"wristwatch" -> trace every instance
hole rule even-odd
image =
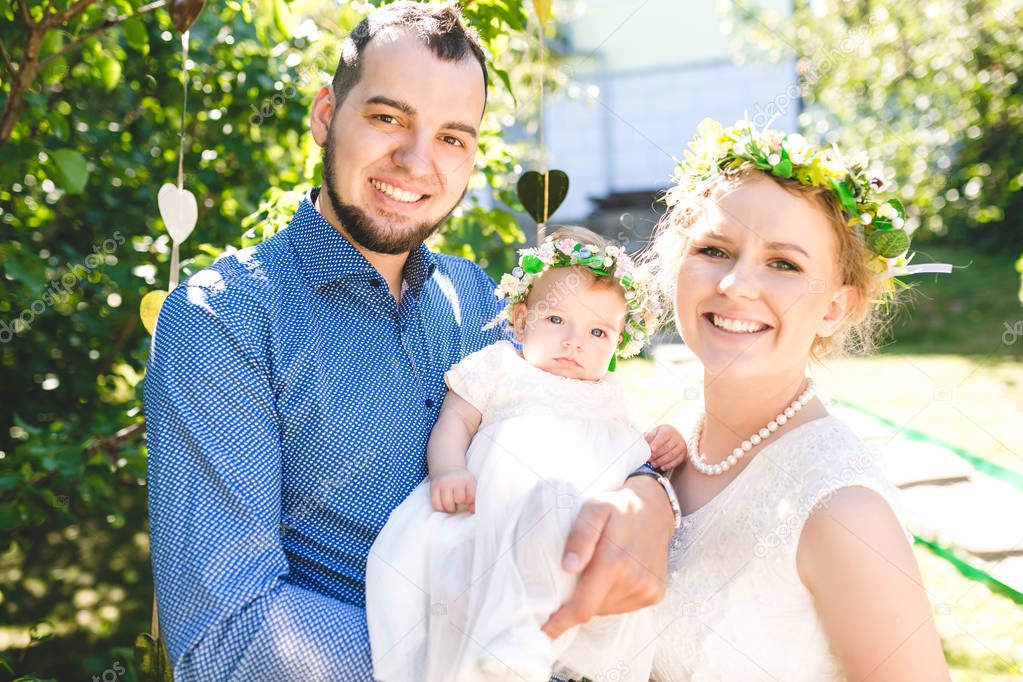
[[[629,474],[628,478],[639,475],[649,476],[655,479],[663,488],[670,504],[674,519],[674,527],[676,530],[680,528],[682,518],[680,505],[674,489],[669,480],[658,470],[648,464],[643,464],[641,467]]]

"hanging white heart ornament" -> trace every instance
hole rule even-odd
[[[158,195],[158,203],[160,214],[173,241],[180,244],[192,233],[197,221],[197,202],[195,196],[187,189],[180,189],[172,183],[165,183],[160,189]]]

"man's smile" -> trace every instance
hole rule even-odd
[[[417,193],[400,187],[396,185],[375,178],[371,178],[370,183],[373,187],[383,194],[392,199],[399,202],[409,204],[416,203],[430,195],[423,193]]]

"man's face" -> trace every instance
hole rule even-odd
[[[330,206],[348,235],[370,251],[395,254],[410,251],[431,234],[460,202],[472,171],[484,101],[484,81],[481,66],[472,56],[458,62],[441,61],[415,37],[404,33],[380,34],[370,41],[362,55],[362,76],[332,115],[324,140],[317,139],[324,147],[324,190]]]

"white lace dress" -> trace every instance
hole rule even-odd
[[[375,678],[384,682],[507,680],[547,682],[553,668],[564,675],[617,682],[647,680],[653,656],[653,609],[592,620],[552,641],[539,628],[572,591],[576,580],[560,568],[565,539],[583,501],[595,494],[620,487],[627,475],[650,457],[643,434],[631,423],[624,390],[613,374],[595,383],[565,378],[539,370],[520,357],[512,344],[504,340],[465,358],[444,376],[450,388],[476,407],[484,417],[467,453],[467,466],[477,479],[476,513],[440,513],[432,510],[426,480],[394,511],[372,547],[367,566],[367,614]],[[486,674],[476,666],[479,659],[499,663],[497,672]]]
[[[875,466],[880,452],[865,445],[841,420],[830,416],[808,422],[786,433],[760,451],[725,489],[696,511],[684,517],[682,527],[673,537],[669,555],[669,584],[666,598],[655,608],[659,635],[652,678],[658,682],[760,681],[813,682],[844,679],[815,611],[812,595],[802,583],[797,572],[796,555],[801,530],[811,511],[842,486],[862,486],[878,492],[892,504],[894,490]]]

